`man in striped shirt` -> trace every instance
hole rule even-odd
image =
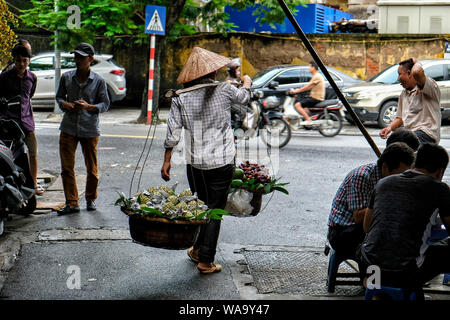
[[[365,234],[362,225],[371,194],[375,186],[380,179],[388,175],[400,173],[408,169],[412,164],[414,160],[414,150],[417,150],[419,143],[417,137],[410,131],[399,131],[392,139],[388,141],[388,145],[376,163],[366,164],[356,168],[349,172],[340,186],[333,200],[331,210],[328,221],[328,239],[332,248],[341,255],[349,257],[354,257],[357,246],[364,240]],[[406,143],[411,138],[411,134],[413,143],[409,142],[413,149],[404,143],[398,143],[403,139]],[[407,140],[405,136],[409,137]]]

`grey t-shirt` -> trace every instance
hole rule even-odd
[[[450,191],[447,185],[431,177],[411,170],[404,173],[387,177],[379,181],[374,190],[368,208],[373,209],[372,220],[369,231],[361,247],[361,255],[366,264],[379,266],[382,270],[393,271],[400,271],[409,270],[416,267],[416,259],[420,254],[420,249],[424,232],[434,211],[438,209],[441,217],[450,216]]]

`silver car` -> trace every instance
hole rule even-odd
[[[54,52],[42,53],[31,58],[29,66],[30,71],[36,74],[37,78],[37,87],[32,102],[33,108],[48,107],[54,105],[55,91],[55,87]],[[92,70],[104,78],[107,85],[108,92],[111,102],[118,101],[124,99],[126,95],[126,88],[125,69],[117,65],[112,59],[113,55],[102,54],[94,55],[94,60],[91,65]],[[61,73],[67,72],[76,68],[74,55],[69,53],[61,53]]]
[[[395,119],[397,111],[398,99],[403,89],[401,85],[398,81],[398,64],[387,68],[369,80],[344,89],[343,93],[349,103],[357,114],[361,121],[376,121],[379,127],[383,128],[387,126]],[[442,119],[450,118],[450,59],[432,59],[428,60],[420,60],[426,75],[430,77],[436,81],[441,91],[441,107]],[[348,122],[353,123],[351,116],[345,111]]]

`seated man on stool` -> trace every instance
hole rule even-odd
[[[355,257],[356,249],[364,240],[365,234],[363,227],[364,216],[368,205],[373,188],[381,178],[394,174],[400,173],[410,168],[414,161],[414,150],[406,144],[402,142],[393,142],[384,151],[376,163],[366,164],[356,168],[349,172],[340,186],[333,200],[328,222],[328,239],[332,248],[338,253],[349,258]]]
[[[303,87],[296,89],[291,89],[289,94],[294,94],[299,93],[310,90],[310,96],[307,98],[299,98],[295,104],[295,109],[303,116],[305,120],[300,124],[306,126],[311,124],[312,122],[308,112],[308,108],[314,107],[318,103],[324,100],[325,96],[325,83],[322,75],[318,72],[318,68],[317,64],[313,61],[311,61],[309,71],[313,76],[307,85]]]
[[[430,143],[423,143],[418,151],[414,168],[401,174],[382,179],[375,187],[364,220],[364,229],[367,233],[365,240],[358,249],[357,256],[363,271],[370,265],[375,265],[379,267],[381,272],[380,279],[382,285],[391,287],[416,289],[439,274],[450,272],[450,256],[449,237],[428,246],[427,241],[429,236],[428,232],[438,209],[439,215],[447,230],[450,230],[450,191],[449,186],[441,181],[449,161],[448,153],[443,147]]]

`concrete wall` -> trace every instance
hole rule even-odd
[[[166,89],[177,87],[176,80],[193,47],[199,46],[226,56],[241,58],[243,72],[253,77],[260,71],[270,66],[281,64],[306,64],[313,59],[297,36],[285,34],[268,34],[230,33],[226,36],[208,33],[203,33],[192,36],[180,37],[176,42],[169,44],[161,56],[161,91],[161,96]],[[444,54],[445,37],[441,35],[408,35],[350,34],[308,34],[308,38],[325,64],[338,69],[356,78],[368,79],[388,66],[414,55],[419,58],[442,58]],[[147,85],[146,77],[148,68],[148,47],[146,42],[140,45],[135,44],[133,39],[128,38],[120,45],[113,45],[109,40],[99,40],[95,41],[95,47],[99,52],[113,54],[115,61],[126,69],[127,89],[127,98],[125,104],[140,104],[143,92]],[[33,53],[54,50],[50,43],[49,35],[27,34],[19,35],[31,41]],[[220,77],[225,78],[225,72],[221,71]]]
[[[412,56],[420,58],[442,58],[444,53],[445,38],[432,35],[417,37],[412,36],[407,38],[403,36],[393,35],[363,34],[329,34],[323,35],[308,35],[309,40],[322,60],[324,64],[338,69],[356,78],[363,79],[368,79],[390,65]],[[243,63],[242,68],[243,72],[253,76],[267,67],[280,64],[307,64],[312,58],[298,37],[290,35],[274,35],[238,33],[230,34],[226,37],[207,34],[202,34],[181,38],[166,50],[161,61],[164,71],[161,75],[163,82],[162,89],[172,87],[176,85],[175,81],[192,48],[198,46],[231,57],[240,57]]]

